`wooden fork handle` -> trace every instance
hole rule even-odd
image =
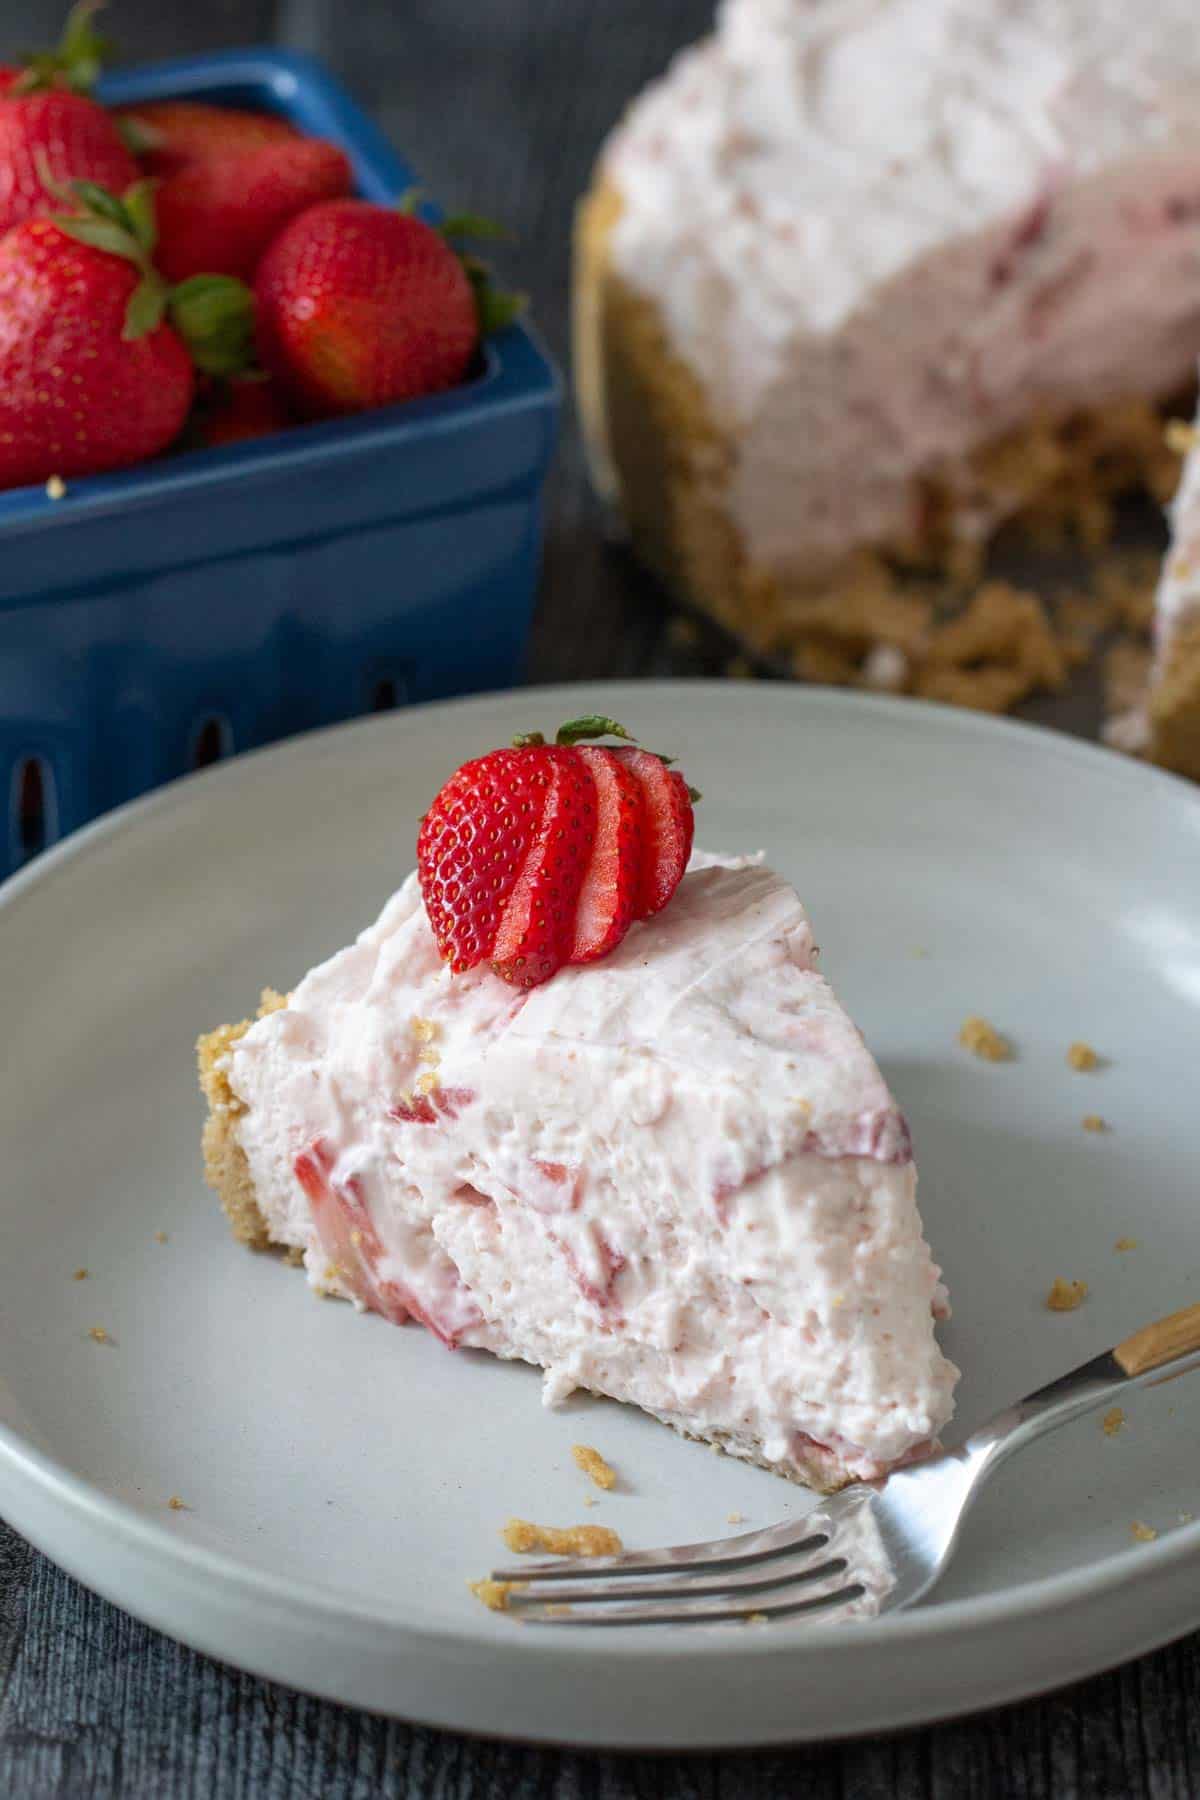
[[[1134,1377],[1162,1366],[1186,1354],[1200,1350],[1200,1305],[1193,1305],[1172,1314],[1135,1332],[1114,1348],[1113,1357],[1127,1376]]]

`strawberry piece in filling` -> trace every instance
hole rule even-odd
[[[333,1179],[334,1158],[326,1140],[319,1138],[294,1158],[293,1169],[310,1202],[313,1225],[332,1274],[365,1306],[398,1325],[412,1318],[427,1328],[449,1348],[456,1348],[465,1332],[482,1322],[482,1317],[450,1261],[432,1240],[420,1246],[416,1229],[411,1231],[410,1261],[425,1250],[425,1287],[434,1289],[437,1305],[418,1299],[411,1287],[379,1274],[385,1251],[366,1206],[357,1177],[339,1181]]]

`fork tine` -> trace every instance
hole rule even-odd
[[[576,1558],[529,1562],[492,1571],[493,1580],[511,1582],[609,1579],[629,1575],[673,1574],[685,1568],[698,1572],[705,1567],[731,1568],[789,1551],[817,1550],[827,1543],[834,1527],[825,1509],[796,1521],[718,1540],[664,1549],[628,1552],[612,1557]]]
[[[657,1579],[651,1576],[563,1585],[534,1580],[525,1582],[513,1593],[510,1604],[531,1605],[540,1602],[613,1604],[626,1599],[641,1602],[721,1596],[736,1598],[790,1586],[813,1584],[838,1576],[843,1584],[853,1579],[844,1556],[830,1558],[822,1548],[797,1560],[784,1553],[726,1573],[715,1569]]]
[[[817,1623],[852,1615],[865,1590],[859,1584],[847,1583],[844,1571],[831,1576],[816,1592],[810,1585],[802,1588],[798,1595],[786,1589],[772,1598],[739,1600],[715,1596],[691,1599],[648,1600],[639,1604],[586,1603],[579,1605],[556,1599],[521,1606],[522,1595],[512,1593],[509,1603],[515,1617],[523,1623],[542,1624],[615,1625],[702,1623],[753,1623],[775,1619],[811,1617]]]

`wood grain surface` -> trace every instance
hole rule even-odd
[[[195,1654],[127,1617],[61,1573],[0,1523],[0,1800],[79,1796],[214,1800],[617,1800],[792,1800],[957,1800],[984,1794],[1023,1800],[1194,1800],[1200,1793],[1200,1639],[1189,1640],[1062,1694],[984,1717],[889,1739],[768,1754],[657,1758],[581,1755],[480,1742],[358,1714],[255,1679]],[[598,143],[628,97],[708,23],[709,0],[283,0],[277,7],[262,0],[111,0],[111,25],[129,61],[270,38],[321,54],[374,112],[441,199],[506,218],[520,235],[504,271],[532,293],[538,321],[559,360],[565,362],[569,222]],[[588,491],[570,418],[551,489],[545,581],[529,664],[534,680],[720,671],[729,652],[716,638],[683,651],[668,632],[662,597],[605,535]],[[0,49],[39,43],[56,34],[61,5],[0,3]],[[1094,723],[1094,703],[1085,692],[1037,708],[1045,721],[1076,730]]]

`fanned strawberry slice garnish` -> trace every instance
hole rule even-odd
[[[417,851],[423,897],[439,951],[457,974],[490,957],[504,908],[523,869],[543,819],[550,787],[549,765],[544,757],[532,758],[522,749],[502,749],[466,764],[445,784],[420,826]]]
[[[642,920],[659,912],[669,902],[685,872],[691,854],[694,831],[694,816],[691,794],[681,775],[667,767],[661,757],[639,748],[623,748],[611,753],[622,761],[638,783],[643,803],[643,853],[639,886],[633,916]]]
[[[581,745],[576,753],[588,768],[596,787],[597,819],[594,841],[577,900],[569,962],[581,963],[599,959],[617,946],[624,937],[635,914],[643,862],[643,806],[640,786],[635,775],[611,749]]]
[[[492,953],[492,965],[498,974],[517,985],[531,987],[549,978],[569,957],[573,940],[575,907],[596,834],[596,788],[588,769],[575,750],[544,746],[539,753],[550,760],[550,788],[538,833],[500,921]]]
[[[487,961],[504,980],[527,989],[543,982],[564,964],[594,961],[617,948],[634,920],[648,917],[665,906],[685,872],[692,844],[694,792],[660,755],[633,746],[611,749],[582,740],[608,737],[629,740],[630,733],[610,718],[590,715],[562,727],[553,746],[536,733],[465,765],[444,785],[422,822],[418,838],[418,870],[423,898],[439,952],[456,974]]]

